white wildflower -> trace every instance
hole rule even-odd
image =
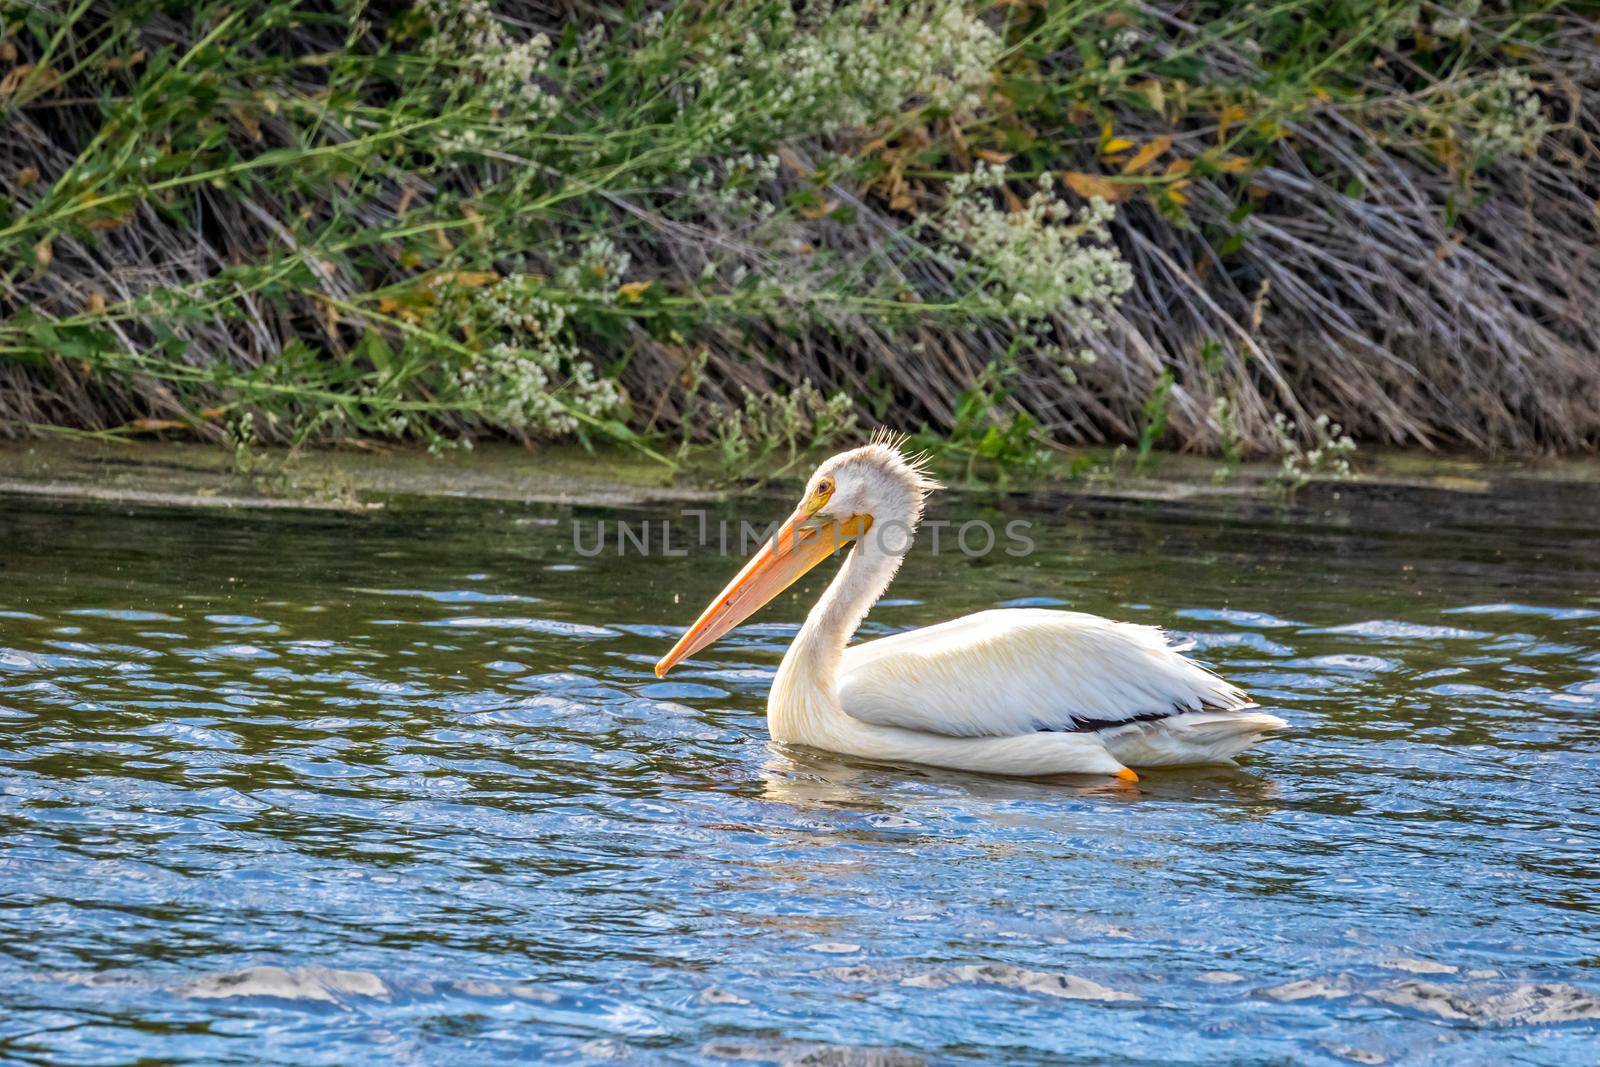
[[[1468,80],[1456,86],[1445,99],[1441,110],[1443,120],[1458,130],[1463,142],[1470,152],[1481,160],[1490,160],[1509,153],[1533,155],[1552,128],[1552,122],[1544,110],[1543,102],[1528,75],[1521,70],[1502,68],[1481,79]]]
[[[624,401],[617,383],[597,375],[572,339],[566,307],[545,297],[536,280],[526,276],[512,276],[486,288],[471,291],[467,306],[479,337],[492,340],[457,376],[463,395],[478,405],[489,419],[517,429],[554,436],[576,432],[583,420],[613,417]]]
[[[1349,457],[1356,449],[1356,444],[1340,425],[1325,414],[1319,414],[1312,423],[1313,440],[1306,446],[1302,445],[1288,419],[1281,412],[1274,415],[1273,432],[1280,454],[1280,468],[1278,480],[1291,491],[1304,485],[1315,477],[1343,480],[1351,476]]]
[[[459,68],[455,87],[481,90],[485,101],[508,119],[544,119],[555,111],[559,102],[538,83],[537,78],[547,59],[551,48],[548,36],[540,34],[518,42],[494,15],[488,0],[418,0],[416,9],[431,22],[435,32],[424,49],[430,56]]]
[[[786,4],[774,10],[764,24],[749,28],[736,40],[724,41],[714,35],[705,43],[706,56],[696,75],[694,100],[711,132],[730,131],[742,121],[765,125],[767,135],[778,136],[799,130],[818,136],[863,127],[916,103],[959,114],[977,108],[1005,46],[997,34],[959,2],[937,1],[913,5],[892,17],[873,3],[836,3],[809,6],[802,23]]]
[[[618,286],[631,264],[631,255],[617,247],[609,237],[596,235],[579,246],[562,249],[556,258],[564,264],[555,273],[555,282],[559,288],[575,291],[591,291],[608,300],[615,300]]]
[[[1099,329],[1102,316],[1132,285],[1132,272],[1112,243],[1108,227],[1115,209],[1097,197],[1076,214],[1044,184],[1017,210],[1011,210],[994,195],[1007,179],[1003,167],[982,162],[971,174],[959,176],[950,182],[950,202],[936,222],[952,249],[963,254],[978,288],[995,302],[998,311],[1025,322],[1059,315],[1075,329]]]
[[[1437,36],[1447,38],[1464,38],[1470,33],[1473,19],[1478,15],[1481,8],[1481,0],[1454,0],[1454,2],[1443,2],[1437,5],[1438,11],[1431,24],[1431,30]]]

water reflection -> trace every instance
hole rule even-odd
[[[1165,769],[1145,775],[1138,784],[1108,779],[1102,775],[1067,775],[1030,779],[1011,779],[924,767],[869,763],[836,754],[785,745],[769,745],[773,755],[760,769],[764,798],[800,808],[819,807],[892,811],[910,783],[921,782],[932,788],[956,792],[976,802],[1047,804],[1064,796],[1101,797],[1132,803],[1186,801],[1225,805],[1243,810],[1268,810],[1276,794],[1272,781],[1245,767],[1217,765]]]

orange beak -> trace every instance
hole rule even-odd
[[[871,527],[871,516],[858,515],[843,519],[813,517],[802,509],[795,512],[711,603],[677,643],[655,666],[656,676],[664,676],[673,666],[714,642],[790,586],[843,545],[863,535]]]

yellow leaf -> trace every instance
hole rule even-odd
[[[1189,199],[1187,195],[1175,187],[1167,189],[1166,194],[1170,200],[1181,205],[1189,204]]]
[[[1174,159],[1167,165],[1165,173],[1169,176],[1173,176],[1187,174],[1192,166],[1192,161],[1187,159]]]
[[[1101,153],[1108,156],[1132,148],[1135,144],[1130,140],[1119,138],[1115,138],[1108,141],[1102,146]]]
[[[972,154],[978,158],[997,165],[1003,165],[1007,163],[1011,157],[1010,155],[993,150],[987,149],[973,149]]]
[[[410,307],[403,305],[390,297],[383,297],[379,299],[378,308],[380,314],[414,323],[419,322],[422,316]],[[420,302],[425,306],[432,303],[432,299]]]
[[[623,298],[629,301],[638,301],[642,295],[652,286],[653,282],[647,280],[626,283],[619,286],[617,292]]]
[[[185,430],[189,427],[184,423],[172,420],[151,418],[139,418],[131,421],[118,428],[133,433],[151,433],[172,430]]]
[[[1069,172],[1062,175],[1063,182],[1077,195],[1086,199],[1099,197],[1109,202],[1118,202],[1127,198],[1132,190],[1131,186],[1119,184],[1103,176],[1086,174],[1077,172]]]
[[[1225,139],[1228,130],[1231,125],[1243,121],[1248,114],[1243,107],[1236,105],[1230,105],[1223,108],[1219,115],[1218,126],[1218,143],[1221,144]]]
[[[17,101],[17,105],[49,92],[59,86],[62,80],[62,74],[54,68],[49,66],[36,67],[30,63],[13,67],[0,81],[0,97],[11,97],[18,94],[26,86],[29,90],[29,95],[22,100]]]
[[[819,219],[829,215],[840,206],[839,199],[830,199],[818,206],[803,209],[798,213],[803,217],[809,219]]]
[[[246,132],[253,142],[259,142],[264,138],[259,121],[241,106],[235,105],[229,105],[228,110],[234,119]]]
[[[435,285],[451,284],[464,288],[477,288],[492,284],[501,280],[497,273],[489,272],[448,271],[433,275],[428,284]]]
[[[1133,157],[1123,167],[1122,173],[1126,175],[1134,174],[1141,170],[1170,148],[1172,143],[1172,137],[1168,135],[1162,135],[1143,145]]]
[[[1435,155],[1447,168],[1453,176],[1460,172],[1463,161],[1463,154],[1452,132],[1447,131],[1443,135],[1433,140],[1429,146]]]
[[[37,168],[32,166],[27,166],[18,172],[16,182],[19,187],[25,187],[30,185],[39,180],[39,172]]]
[[[1165,114],[1165,90],[1160,82],[1152,79],[1130,86],[1133,91],[1142,94],[1152,109],[1159,114]]]

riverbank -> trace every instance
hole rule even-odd
[[[400,503],[455,500],[627,508],[662,503],[716,503],[751,494],[789,495],[798,478],[757,486],[729,487],[691,468],[674,473],[624,448],[587,451],[573,444],[527,449],[501,444],[436,456],[418,448],[386,448],[375,451],[311,450],[291,456],[284,450],[258,450],[247,470],[237,469],[231,453],[212,446],[172,442],[105,442],[59,438],[0,444],[0,504],[31,498],[85,501],[132,507],[370,511]],[[1528,505],[1513,509],[1521,523],[1529,510],[1543,511],[1555,525],[1570,511],[1590,513],[1600,501],[1600,459],[1575,457],[1495,462],[1397,451],[1363,456],[1350,479],[1312,478],[1290,496],[1277,479],[1278,465],[1265,463],[1225,465],[1209,457],[1162,455],[1143,473],[1119,469],[1111,453],[1084,453],[1091,475],[1047,475],[1000,490],[992,485],[964,485],[952,477],[947,493],[992,501],[1005,496],[1021,507],[1044,508],[1070,501],[1148,501],[1199,508],[1266,506],[1312,508],[1350,498],[1436,498],[1453,512],[1478,513],[1487,524],[1509,497]],[[798,477],[810,468],[797,463]]]
[[[967,446],[1147,445],[1240,458],[1323,452],[1335,444],[1529,454],[1600,450],[1600,261],[1596,261],[1600,40],[1570,4],[1230,4],[964,0],[686,5],[648,1],[578,13],[528,0],[335,5],[206,1],[188,4],[25,4],[0,34],[0,439],[62,430],[175,435],[236,448],[366,441],[687,440],[729,452],[847,437],[854,425],[918,426]]]

